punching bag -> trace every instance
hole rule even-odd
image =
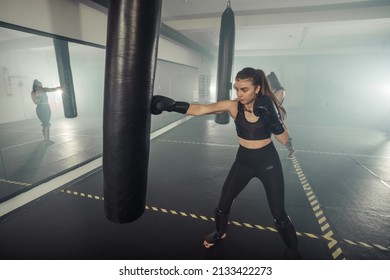
[[[134,221],[142,215],[145,209],[150,141],[151,114],[150,109],[157,58],[157,52],[162,4],[161,0],[117,0],[108,2],[108,16],[105,73],[103,126],[103,167],[104,205],[105,215],[110,221],[118,223],[126,223]]]
[[[72,118],[77,117],[77,109],[74,88],[71,68],[69,50],[68,43],[69,42],[54,38],[53,41],[54,46],[59,77],[61,87],[63,91],[62,98],[64,112],[65,118]]]
[[[223,13],[221,19],[218,56],[217,79],[217,101],[230,99],[230,92],[232,88],[231,79],[232,81],[232,70],[234,53],[235,35],[235,24],[234,13],[230,6],[230,0],[227,7]],[[226,111],[225,113],[217,114],[215,117],[215,122],[219,124],[228,124],[230,119],[229,115]]]

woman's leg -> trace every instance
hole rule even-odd
[[[223,186],[219,201],[218,208],[222,213],[229,213],[231,207],[234,200],[245,187],[248,183],[255,175],[254,171],[248,166],[243,164],[236,161],[233,165],[227,177]]]
[[[287,219],[287,214],[285,210],[284,202],[284,179],[281,164],[275,160],[266,167],[266,170],[262,170],[259,177],[263,184],[266,192],[267,198],[271,212],[275,220],[279,220],[279,221]]]
[[[42,122],[42,125],[43,129],[42,130],[44,138],[45,141],[48,142],[50,141],[50,126],[51,112],[50,108],[48,104],[39,104],[36,109],[37,115],[41,122]]]
[[[204,245],[207,249],[214,245],[217,241],[226,237],[227,226],[230,209],[234,200],[243,189],[253,177],[254,173],[249,167],[239,163],[236,160],[231,168],[223,186],[218,206],[215,210],[215,218],[216,230],[205,236]]]
[[[259,171],[259,177],[263,184],[265,188],[267,198],[271,212],[275,220],[275,225],[283,241],[287,247],[293,250],[297,250],[298,240],[295,229],[292,223],[285,210],[284,191],[284,180],[282,168],[279,157],[276,153],[276,149],[273,155],[267,156],[273,158],[273,160],[267,164],[265,169]]]

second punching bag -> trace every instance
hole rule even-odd
[[[77,117],[77,109],[74,89],[72,73],[71,68],[69,51],[68,42],[58,39],[53,39],[53,43],[54,45],[56,58],[60,84],[63,90],[62,98],[63,104],[64,114],[66,118],[73,118]]]
[[[234,55],[235,33],[235,24],[234,13],[231,8],[229,3],[222,15],[221,20],[219,43],[218,59],[217,78],[217,101],[223,100],[230,99],[230,92],[232,88],[231,82],[232,74],[233,59]],[[215,122],[219,124],[228,124],[230,118],[228,112],[224,113],[215,115]]]
[[[143,214],[145,207],[150,143],[150,132],[151,120],[150,107],[153,90],[155,70],[157,61],[157,52],[162,4],[161,0],[117,0],[108,2],[108,15],[106,61],[104,96],[103,139],[103,166],[104,208],[106,217],[112,222],[123,223],[131,222],[137,219]]]

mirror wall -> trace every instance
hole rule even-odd
[[[57,91],[48,92],[48,100],[51,111],[50,137],[53,142],[48,143],[43,141],[42,128],[36,113],[36,107],[31,98],[32,85],[35,78],[41,81],[44,87],[53,88],[59,86],[59,80],[53,40],[45,34],[35,34],[0,26],[0,203],[41,183],[101,156],[102,152],[102,130],[105,50],[103,46],[93,46],[81,43],[69,42],[69,52],[78,114],[77,118],[69,119],[64,117],[61,92]],[[166,61],[158,60],[156,72],[155,93],[191,101],[197,100],[199,75],[197,68],[173,63]],[[152,132],[184,116],[179,114],[167,114],[163,113],[157,117],[152,116]]]

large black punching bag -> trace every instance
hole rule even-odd
[[[55,52],[60,84],[63,91],[62,98],[64,112],[65,118],[72,118],[77,117],[77,109],[74,89],[72,73],[71,68],[69,51],[68,42],[66,41],[54,38],[53,41]]]
[[[108,17],[104,98],[103,135],[103,170],[104,192],[104,208],[106,217],[112,222],[121,223],[133,222],[143,214],[145,207],[150,141],[150,132],[151,118],[150,107],[153,90],[161,15],[162,0],[117,0],[108,2]]]
[[[230,0],[227,7],[223,13],[221,19],[220,33],[219,42],[218,61],[217,76],[217,101],[230,99],[230,92],[232,88],[231,79],[232,81],[232,70],[234,53],[235,35],[235,24],[234,13],[230,6]],[[228,124],[230,118],[228,112],[224,113],[215,115],[215,122],[219,124]]]

